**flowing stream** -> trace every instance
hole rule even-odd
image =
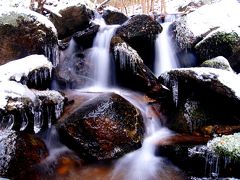
[[[161,74],[169,70],[180,67],[179,66],[179,63],[177,58],[175,54],[174,48],[173,48],[171,40],[169,36],[169,28],[171,24],[171,22],[166,22],[161,24],[163,28],[162,32],[159,34],[156,40],[155,45],[155,59],[154,72],[157,77]]]

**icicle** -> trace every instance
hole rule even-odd
[[[42,112],[40,111],[35,111],[34,114],[34,132],[37,133],[41,130],[41,128],[43,125]]]
[[[25,130],[28,124],[28,118],[25,111],[22,111],[21,113],[21,117],[22,123],[21,124],[20,131],[21,131]]]
[[[15,121],[14,115],[10,114],[10,115],[3,116],[2,120],[0,124],[0,129],[8,129],[8,130],[12,129],[13,126]]]
[[[56,119],[60,118],[61,114],[62,114],[63,110],[64,103],[62,102],[61,102],[55,105],[55,115]]]

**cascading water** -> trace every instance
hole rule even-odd
[[[165,162],[165,159],[161,157],[155,155],[156,145],[160,140],[169,137],[173,135],[167,128],[161,127],[159,117],[155,114],[151,108],[150,108],[144,103],[132,98],[134,94],[127,94],[127,95],[123,93],[122,96],[133,104],[140,109],[142,113],[144,118],[144,122],[146,131],[144,140],[141,148],[133,152],[127,154],[121,158],[117,161],[114,169],[111,176],[111,180],[121,179],[122,180],[129,180],[127,179],[136,180],[156,180],[163,179],[161,180],[174,179],[184,179],[179,175],[175,175],[178,173],[178,169],[171,165]]]
[[[93,47],[89,53],[89,57],[94,63],[95,68],[94,72],[94,76],[95,82],[92,89],[102,89],[106,88],[109,84],[110,70],[110,63],[111,65],[109,51],[110,47],[110,43],[111,39],[114,34],[116,29],[120,25],[106,25],[105,21],[101,18],[97,18],[94,22],[100,25],[99,31],[98,32],[95,38],[93,43]]]
[[[166,22],[161,24],[163,28],[162,32],[159,34],[156,40],[155,45],[155,59],[154,72],[157,77],[162,73],[172,69],[174,68],[178,68],[179,67],[179,63],[177,58],[175,54],[174,48],[173,48],[171,40],[168,33],[169,33],[169,28],[171,24],[171,22]]]

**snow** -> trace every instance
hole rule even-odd
[[[205,33],[211,29],[211,28],[222,27],[227,27],[228,29],[231,27],[237,27],[240,25],[239,21],[240,13],[239,8],[240,10],[240,3],[239,3],[235,0],[221,0],[223,1],[213,4],[209,5],[205,5],[199,8],[195,11],[191,13],[189,13],[186,17],[187,26],[190,30],[195,36],[199,36]]]
[[[179,71],[183,71],[183,70],[190,71],[194,72],[194,76],[199,79],[206,82],[207,81],[217,80],[225,86],[231,89],[232,91],[239,100],[240,100],[240,76],[232,72],[224,70],[212,68],[200,67],[198,68],[183,68],[179,69]],[[174,70],[177,71],[178,71],[178,70]]]
[[[39,26],[40,25],[42,24],[53,31],[55,35],[57,35],[57,31],[55,27],[51,21],[46,17],[38,13],[26,8],[20,7],[16,8],[12,7],[1,6],[3,7],[0,7],[0,24],[10,24],[17,27],[18,23],[17,21],[20,16],[24,17],[24,20],[29,21],[34,21],[39,22]]]
[[[27,86],[21,84],[14,81],[2,81],[4,82],[0,82],[0,109],[5,109],[6,104],[7,105],[9,97],[10,98],[28,98],[33,102],[35,102],[36,98],[36,96],[31,90],[27,88]]]
[[[43,55],[31,55],[24,58],[12,61],[0,66],[0,82],[2,81],[13,80],[13,79],[19,82],[23,76],[28,76],[29,72],[38,69],[42,67],[44,67],[48,68],[51,73],[52,67],[52,63]]]

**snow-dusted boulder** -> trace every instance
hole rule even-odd
[[[57,2],[59,3],[56,7],[52,6],[51,5],[51,10],[52,12],[48,18],[52,21],[56,28],[58,33],[58,37],[59,39],[63,39],[70,36],[76,32],[84,29],[88,27],[90,23],[91,20],[94,16],[93,10],[88,6],[82,2],[77,3],[79,2],[74,1],[70,2],[66,3],[62,2]]]
[[[200,67],[202,68],[187,68],[172,70],[163,74],[159,78],[160,82],[161,82],[170,89],[172,90],[173,95],[173,99],[175,103],[176,107],[176,113],[172,123],[167,124],[177,131],[186,132],[192,132],[206,125],[225,124],[231,125],[240,123],[240,114],[238,109],[240,108],[240,88],[239,84],[240,80],[239,76],[233,72],[214,68]]]
[[[118,84],[126,88],[128,88],[142,92],[147,94],[152,97],[156,97],[157,94],[161,93],[165,93],[168,91],[159,83],[158,83],[157,79],[152,72],[143,62],[143,61],[136,51],[126,43],[118,37],[116,37],[112,39],[112,41],[113,51],[115,63],[116,76],[116,80]]]
[[[128,17],[121,12],[113,10],[107,9],[103,11],[103,15],[102,15],[107,25],[108,24],[110,25],[115,24],[122,24],[128,20]]]
[[[0,14],[0,37],[1,35],[0,44],[3,44],[0,48],[1,59],[0,64],[3,64],[12,60],[18,59],[33,54],[44,54],[54,64],[56,64],[57,55],[57,34],[56,30],[54,26],[46,17],[28,9],[20,8],[7,8],[1,7]]]
[[[140,56],[143,60],[146,65],[151,69],[153,69],[154,55],[155,40],[157,36],[162,30],[162,28],[160,24],[149,16],[145,15],[136,15],[131,18],[118,28],[115,35],[120,37],[126,42],[134,49],[135,49]]]
[[[219,57],[215,57],[215,58],[204,61],[201,65],[201,67],[209,67],[219,69],[230,71],[233,71],[227,59],[222,56],[217,56]]]
[[[12,81],[21,82],[21,83],[26,85],[30,88],[41,89],[45,89],[49,87],[50,86],[51,78],[51,74],[53,65],[52,64],[45,56],[41,55],[31,55],[24,58],[12,61],[0,66],[0,82],[11,80]]]
[[[48,151],[46,146],[42,140],[40,138],[33,135],[24,133],[22,132],[18,132],[10,130],[1,130],[0,133],[0,177],[8,178],[13,179],[11,178],[15,178],[24,171],[33,166],[39,163],[45,158],[48,156]]]

